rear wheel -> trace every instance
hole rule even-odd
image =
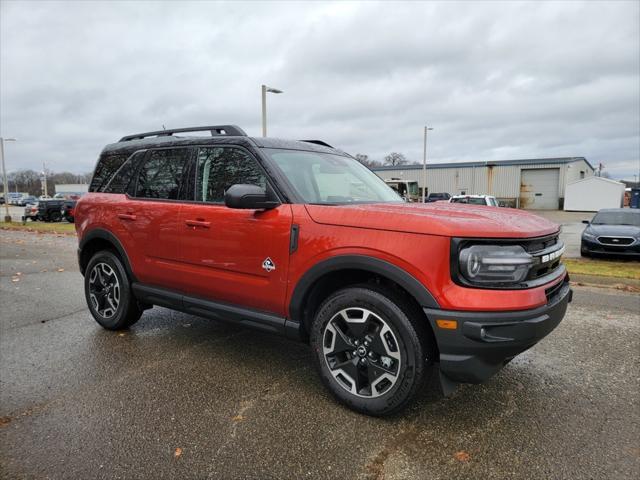
[[[94,318],[102,327],[111,330],[117,330],[126,328],[134,324],[140,317],[142,312],[131,290],[131,286],[123,264],[119,257],[109,250],[98,252],[92,257],[87,266],[84,280],[86,301]]]
[[[322,381],[340,402],[359,412],[376,416],[388,415],[404,409],[415,397],[420,388],[431,373],[431,361],[434,350],[430,335],[416,309],[401,297],[384,291],[378,291],[364,286],[347,288],[331,295],[318,310],[311,333],[311,342],[314,349],[316,362]]]
[[[52,214],[51,212],[50,218],[52,222],[60,222],[61,220],[61,213],[59,212],[53,212]]]

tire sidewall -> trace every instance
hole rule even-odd
[[[378,292],[364,288],[349,288],[338,292],[325,301],[319,309],[313,324],[311,335],[311,342],[320,376],[324,384],[340,402],[354,409],[370,415],[384,415],[404,407],[414,395],[422,381],[426,369],[425,354],[417,333],[400,305]],[[322,349],[324,330],[328,323],[339,310],[350,308],[367,308],[385,320],[398,340],[401,359],[400,374],[392,388],[379,397],[373,398],[359,397],[350,393],[340,385],[330,372]]]
[[[91,259],[88,264],[85,272],[84,283],[85,296],[89,310],[96,321],[103,327],[107,329],[114,330],[120,329],[125,327],[126,317],[130,302],[135,301],[132,297],[130,287],[130,283],[126,271],[119,258],[111,252],[107,251],[102,251],[95,254]],[[89,281],[93,267],[99,263],[107,263],[114,271],[120,285],[120,300],[115,315],[109,318],[105,318],[98,313],[93,306],[89,294]]]

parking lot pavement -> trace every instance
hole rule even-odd
[[[0,231],[0,478],[323,478],[387,479],[518,478],[636,478],[640,477],[640,296],[611,290],[578,288],[567,317],[549,337],[514,360],[486,385],[462,387],[449,399],[428,390],[405,414],[385,420],[359,415],[336,404],[317,379],[307,346],[283,339],[159,308],[146,311],[140,322],[127,332],[108,332],[98,327],[83,304],[82,279],[76,269],[75,238]]]

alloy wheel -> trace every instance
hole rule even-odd
[[[366,398],[376,398],[388,392],[398,380],[401,364],[401,358],[398,340],[387,322],[380,316],[365,308],[347,308],[336,313],[326,325],[323,334],[323,353],[329,371],[341,387],[355,395]]]
[[[104,318],[110,318],[114,316],[118,308],[120,300],[120,285],[114,269],[106,263],[97,263],[91,270],[89,278],[89,296],[95,311]]]

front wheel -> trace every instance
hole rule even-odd
[[[315,358],[321,379],[337,400],[355,410],[369,415],[380,416],[392,414],[404,409],[414,399],[431,372],[434,351],[433,340],[425,320],[408,301],[399,295],[363,286],[347,288],[331,295],[318,310],[312,327],[311,343],[315,351]]]
[[[134,324],[140,317],[142,312],[131,290],[131,286],[125,269],[119,257],[110,251],[106,250],[96,253],[88,263],[85,273],[84,283],[86,300],[89,308],[95,320],[105,329],[114,330],[124,329]]]

